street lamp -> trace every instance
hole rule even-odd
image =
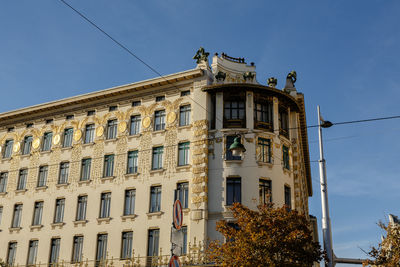
[[[242,156],[243,154],[246,150],[244,146],[241,142],[241,138],[239,134],[234,140],[234,141],[229,148],[229,149],[232,153],[233,156]]]

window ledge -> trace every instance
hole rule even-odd
[[[65,224],[64,222],[54,222],[56,223],[51,223],[52,228],[54,229],[56,227],[62,228]]]
[[[70,184],[68,183],[59,183],[55,185],[57,186],[55,187],[60,188],[65,188]]]
[[[243,161],[243,159],[239,159],[241,160],[225,160],[225,163],[229,164],[234,163],[241,164]]]
[[[98,224],[102,224],[104,222],[107,224],[109,224],[112,218],[110,217],[107,217],[103,218],[97,218],[97,220]]]
[[[106,176],[108,177],[103,177],[101,178],[101,182],[104,183],[106,181],[111,181],[115,179],[117,177],[115,176]]]
[[[130,215],[122,215],[121,218],[124,223],[126,220],[134,221],[135,219],[138,215],[134,214]]]
[[[229,132],[227,133],[232,132],[233,134],[236,133],[241,132],[245,133],[243,132],[247,132],[250,130],[247,128],[224,128],[219,130],[222,132]]]
[[[65,147],[61,147],[61,150],[67,150],[72,148],[72,144],[71,146]]]
[[[23,158],[30,157],[31,155],[31,153],[27,153],[29,154],[21,154],[20,157]]]
[[[105,142],[106,143],[110,143],[118,141],[117,140],[117,138],[113,138],[111,139],[105,139],[104,143]]]
[[[4,162],[11,161],[12,157],[7,157],[9,158],[2,158],[1,161]]]
[[[19,194],[23,194],[28,190],[26,189],[18,189],[14,191],[16,192],[14,193]]]
[[[165,133],[166,131],[166,129],[162,129],[162,130],[153,131],[152,133],[153,135],[156,134],[161,133]]]
[[[50,150],[40,151],[40,154],[47,154],[51,153],[51,148]]]
[[[285,174],[289,174],[290,175],[291,174],[291,170],[286,168],[287,167],[282,167],[283,171]]]
[[[151,218],[155,216],[160,217],[165,213],[161,211],[157,211],[159,212],[152,212],[146,213],[149,219],[150,218]]]
[[[126,179],[131,178],[138,178],[136,177],[140,174],[137,172],[135,173],[128,173],[124,175]]]
[[[189,129],[193,128],[192,127],[192,124],[190,124],[186,125],[178,126],[178,130]]]
[[[76,226],[80,224],[84,226],[84,224],[85,226],[88,221],[89,220],[75,220],[77,221],[73,221],[74,225]]]
[[[95,142],[90,142],[88,143],[83,143],[82,145],[83,147],[90,146],[95,144]]]
[[[139,132],[138,134],[134,134],[130,135],[129,133],[128,138],[137,138],[141,136],[141,135]]]
[[[44,191],[49,187],[47,186],[38,186],[34,189],[37,191]]]
[[[177,166],[176,169],[178,171],[188,171],[190,170],[192,166],[189,164],[185,165]]]
[[[270,162],[256,161],[259,166],[269,166],[267,167],[272,168],[273,167],[273,163]]]
[[[190,210],[189,208],[183,208],[182,211],[184,215],[185,215],[189,214]]]
[[[159,168],[161,169],[154,169],[149,171],[150,174],[161,173],[165,171],[165,169],[163,168]]]
[[[44,227],[42,226],[44,225],[39,224],[41,225],[31,225],[30,228],[31,231],[35,230],[35,229],[39,230]]]
[[[7,192],[0,192],[0,196],[4,196],[7,195]]]
[[[9,232],[13,233],[11,232],[17,232],[17,233],[23,228],[21,227],[10,227],[9,230]]]
[[[80,185],[85,184],[89,184],[93,181],[89,179],[87,180],[79,180],[78,183]]]

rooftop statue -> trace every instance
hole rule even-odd
[[[294,71],[292,71],[287,75],[285,87],[283,88],[287,89],[291,88],[295,88],[295,85],[294,85],[297,79],[297,75],[296,71],[292,70]]]
[[[267,82],[268,86],[275,88],[277,84],[277,79],[275,77],[272,77],[268,78]]]
[[[193,58],[194,59],[195,59],[197,64],[198,64],[202,61],[208,61],[209,52],[205,52],[205,49],[202,47],[200,47],[199,50],[198,50]]]
[[[252,80],[253,79],[255,75],[254,74],[250,72],[247,72],[243,74],[243,77],[245,81],[250,80]]]

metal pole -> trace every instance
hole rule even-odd
[[[325,160],[323,156],[323,151],[322,132],[321,123],[320,108],[321,107],[317,106],[318,115],[319,145],[320,153],[319,168],[320,174],[321,194],[322,216],[322,230],[323,236],[324,248],[327,254],[328,261],[325,265],[329,267],[335,266],[334,261],[332,242],[331,222],[330,222],[328,202],[327,180],[326,175],[326,164]]]

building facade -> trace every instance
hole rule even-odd
[[[279,206],[285,204],[308,215],[308,198],[312,193],[304,103],[304,96],[293,87],[296,77],[294,71],[287,76],[285,89],[276,89],[276,79],[268,79],[268,86],[257,83],[254,63],[249,65],[241,58],[230,57],[225,54],[213,56],[211,67],[208,62],[208,54],[201,48],[196,55],[197,65],[195,69],[0,114],[0,258],[12,265],[41,265],[86,263],[90,266],[112,259],[114,266],[121,266],[133,257],[138,257],[136,264],[145,265],[145,258],[163,255],[170,255],[172,223],[172,209],[175,199],[180,199],[183,207],[183,227],[178,236],[179,246],[173,251],[184,255],[190,253],[189,248],[210,239],[222,238],[215,230],[216,221],[233,218],[228,207],[236,201],[253,208],[260,203],[272,202]],[[228,148],[238,135],[247,150],[242,156],[233,156]]]

